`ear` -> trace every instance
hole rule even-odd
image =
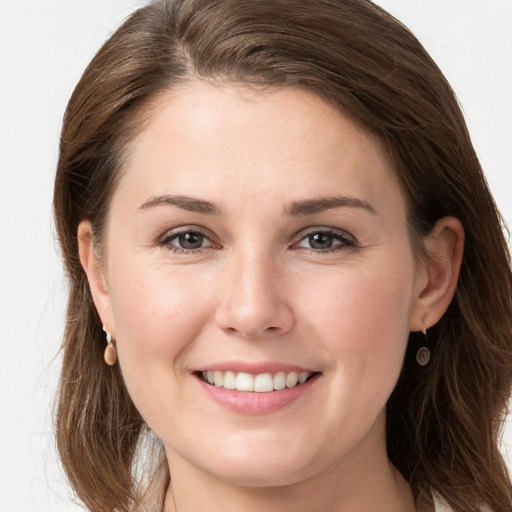
[[[107,285],[107,278],[104,265],[99,256],[93,242],[93,235],[92,226],[89,221],[83,221],[79,224],[78,231],[78,245],[80,262],[86,274],[94,303],[106,331],[111,332],[114,336],[114,325],[112,316],[110,298]]]
[[[411,312],[410,331],[418,331],[428,328],[437,323],[446,311],[455,293],[462,261],[464,244],[464,230],[460,221],[452,217],[445,217],[438,221],[429,235],[423,239],[427,255],[426,260],[418,270],[417,289],[415,293],[415,302]]]

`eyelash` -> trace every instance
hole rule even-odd
[[[328,228],[315,228],[302,235],[298,243],[293,244],[295,248],[300,247],[298,244],[315,235],[327,235],[328,237],[332,237],[332,241],[338,241],[340,243],[324,249],[305,247],[301,248],[312,254],[327,254],[349,249],[354,249],[357,247],[355,239],[349,234]]]
[[[328,228],[317,228],[301,234],[301,238],[290,247],[294,250],[304,250],[311,254],[327,254],[357,247],[356,240],[352,236],[342,232]],[[205,232],[195,227],[186,227],[176,231],[168,232],[158,241],[158,245],[164,246],[170,251],[176,254],[197,254],[208,248],[220,248],[221,246],[213,243]],[[208,240],[211,243],[207,246],[203,246],[193,249],[188,249],[174,245],[173,242],[183,235],[191,235],[203,237],[201,244]],[[341,243],[325,248],[301,247],[299,244],[316,235],[321,235],[331,237],[333,242],[336,241]]]
[[[158,243],[159,245],[167,247],[167,249],[176,254],[199,254],[203,249],[211,247],[220,247],[211,242],[206,233],[196,227],[192,227],[188,226],[177,230],[173,230],[171,233],[167,232]],[[172,242],[176,240],[183,235],[199,235],[203,238],[202,242],[206,241],[210,241],[210,245],[207,247],[200,247],[196,249],[188,249],[176,246]]]

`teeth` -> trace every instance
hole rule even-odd
[[[223,385],[223,376],[221,372],[219,371],[214,371],[214,385],[218,387]]]
[[[224,388],[233,390],[236,389],[236,377],[235,373],[231,371],[227,371],[224,375],[223,383],[222,384]]]
[[[235,388],[240,391],[254,391],[254,380],[253,376],[247,373],[241,372],[236,376]],[[221,385],[216,387],[222,387],[222,383]]]
[[[285,372],[280,371],[282,372],[277,372],[274,376],[273,382],[273,386],[275,390],[281,390],[285,388],[286,386],[286,376]]]
[[[286,383],[286,388],[291,388],[296,386],[298,382],[298,377],[297,373],[293,372],[286,374],[285,384]]]
[[[292,388],[305,382],[313,374],[310,372],[303,372],[299,373],[293,372],[288,373],[281,371],[274,374],[270,373],[265,373],[254,375],[244,372],[237,373],[230,371],[223,372],[218,370],[214,371],[202,372],[202,379],[210,384],[227,389],[233,390],[265,393],[286,388]]]
[[[273,391],[273,376],[269,373],[265,373],[263,374],[259,374],[254,377],[254,391],[259,392],[269,392]]]
[[[303,384],[307,379],[310,375],[310,373],[308,372],[301,372],[298,377],[298,380],[300,384]]]

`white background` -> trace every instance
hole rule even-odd
[[[56,461],[52,431],[52,406],[60,363],[58,352],[63,326],[66,295],[66,285],[59,260],[51,209],[52,191],[61,121],[67,100],[83,69],[104,40],[134,8],[142,4],[140,0],[0,0],[0,512],[77,511]],[[379,4],[386,8],[412,29],[435,58],[451,82],[463,106],[474,142],[487,173],[488,180],[506,219],[512,225],[512,0],[378,0]],[[512,426],[509,420],[504,437],[504,451],[509,447],[512,456]]]

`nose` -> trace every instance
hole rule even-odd
[[[216,323],[222,330],[249,338],[265,338],[282,335],[290,331],[295,323],[293,312],[290,306],[290,298],[286,283],[286,277],[283,268],[275,262],[272,255],[261,252],[254,253],[233,255],[226,264],[222,272],[221,293],[221,300],[216,312]]]

